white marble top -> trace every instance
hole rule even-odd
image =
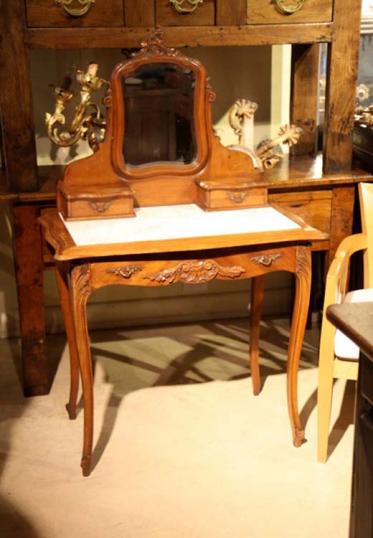
[[[131,243],[145,241],[153,241],[240,234],[275,231],[296,230],[302,227],[272,207],[267,207],[207,212],[192,204],[188,205],[158,206],[139,208],[135,209],[136,217],[132,218],[97,219],[92,220],[66,221],[60,216],[74,241],[77,246],[124,243]]]

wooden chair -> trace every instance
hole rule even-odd
[[[363,184],[359,184],[359,193],[362,227],[362,233],[351,235],[341,242],[328,272],[326,286],[320,344],[319,366],[318,405],[318,461],[323,462],[327,461],[329,429],[332,401],[333,379],[346,379],[357,380],[358,370],[359,348],[353,342],[334,327],[326,318],[326,310],[329,305],[345,302],[364,302],[373,301],[373,184]],[[359,251],[364,251],[364,289],[347,292],[350,261],[351,255]]]

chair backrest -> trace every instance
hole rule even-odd
[[[373,288],[373,183],[361,183],[359,186],[359,195],[361,216],[362,228],[362,232],[367,236],[368,242],[368,248],[364,256],[364,288]]]

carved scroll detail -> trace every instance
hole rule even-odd
[[[131,278],[134,274],[140,271],[141,271],[141,267],[133,265],[128,265],[124,266],[112,269],[107,269],[107,273],[122,277],[122,278],[127,279]]]
[[[72,276],[73,286],[76,291],[78,296],[82,298],[88,297],[91,291],[90,278],[90,264],[84,264],[74,268],[72,272]]]
[[[81,7],[75,7],[77,8],[70,7],[74,2],[74,0],[55,0],[56,5],[61,6],[70,16],[75,17],[81,17],[85,15],[91,8],[95,4],[95,0],[76,0],[76,3],[80,4]]]
[[[300,10],[304,5],[306,0],[274,0],[275,5],[278,11],[283,14],[288,15],[290,15]]]
[[[173,48],[168,48],[164,43],[164,33],[158,26],[149,36],[148,38],[141,43],[141,49],[138,51],[132,54],[132,57],[139,57],[151,55],[156,55],[160,54],[175,57],[181,56],[180,52]]]
[[[189,13],[193,13],[197,9],[199,5],[203,4],[203,0],[170,0],[170,2],[178,13],[186,14]]]
[[[274,263],[280,258],[284,255],[280,254],[275,254],[273,255],[264,255],[253,257],[250,260],[255,263],[259,265],[262,265],[266,267],[269,267]]]
[[[310,279],[311,268],[310,270],[310,252],[309,248],[301,246],[297,248],[296,265],[296,273],[303,273],[307,275]]]
[[[197,284],[209,282],[217,277],[224,277],[233,279],[241,276],[246,270],[240,266],[232,266],[226,267],[222,266],[213,260],[207,260],[203,261],[193,260],[194,261],[183,262],[172,268],[163,270],[157,273],[149,274],[144,275],[144,278],[156,282],[163,284],[172,284],[178,282],[182,282],[192,284]]]

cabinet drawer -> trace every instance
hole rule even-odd
[[[109,4],[106,0],[96,0],[91,4],[84,4],[84,0],[28,0],[26,1],[27,19],[27,25],[30,27],[107,27],[124,26],[124,21],[123,0],[111,0]],[[72,11],[75,15],[70,14]]]
[[[216,8],[216,0],[204,0],[203,3],[197,4],[196,9],[191,12],[182,12],[177,11],[176,6],[172,4],[170,0],[156,0],[156,14],[157,24],[164,26],[196,26],[215,25]],[[190,2],[193,0],[176,0],[181,9],[190,10],[192,5]]]
[[[317,22],[330,22],[332,19],[333,7],[333,0],[304,0],[304,3],[300,0],[248,0],[248,24],[269,24]]]
[[[269,194],[269,202],[277,204],[289,210],[303,219],[308,224],[324,232],[330,233],[330,228],[332,201],[332,195],[331,191],[313,191],[311,192],[303,192],[281,193]]]

